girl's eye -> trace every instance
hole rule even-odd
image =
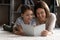
[[[30,14],[33,16],[35,14]]]
[[[31,16],[29,15],[33,16],[33,14],[28,14],[25,16]]]

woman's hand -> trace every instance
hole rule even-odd
[[[41,33],[41,36],[45,36],[53,34],[52,33],[52,32],[45,30],[44,29]]]

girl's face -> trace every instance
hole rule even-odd
[[[41,21],[44,21],[46,17],[46,14],[44,9],[42,8],[38,8],[36,11],[37,18]]]
[[[31,10],[27,10],[23,13],[25,14],[22,14],[22,16],[24,20],[24,21],[29,22],[30,22],[33,17],[33,11]]]

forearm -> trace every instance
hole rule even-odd
[[[23,32],[14,30],[13,33],[17,35],[25,35],[25,33]]]
[[[17,35],[24,35],[24,34],[23,30],[19,28],[19,29],[14,27],[13,29],[13,33]]]
[[[17,31],[13,32],[17,35],[21,35],[23,33],[18,31]]]

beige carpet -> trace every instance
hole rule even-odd
[[[4,30],[1,28],[0,29],[0,40],[60,40],[60,29],[56,29],[54,30],[54,34],[46,37],[36,36],[38,37],[34,36],[36,37],[30,36],[24,36],[16,35],[6,31],[2,31]]]

